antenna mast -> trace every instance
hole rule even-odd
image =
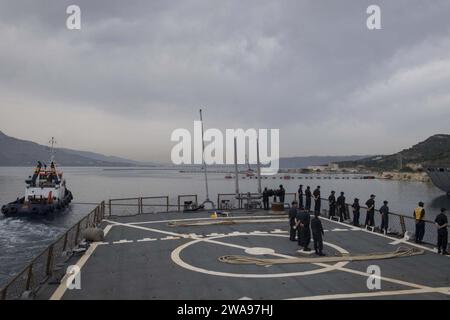
[[[56,143],[56,141],[54,137],[53,136],[49,142],[51,146],[51,163],[54,162],[55,156],[55,150],[54,146]]]
[[[239,189],[239,175],[237,159],[237,145],[236,136],[234,139],[234,157],[235,175],[235,188],[236,198],[239,198],[240,194]]]
[[[202,161],[204,168],[205,183],[206,193],[206,198],[205,203],[209,202],[210,204],[209,193],[208,183],[207,172],[206,163],[204,157],[204,132],[202,115],[202,111],[200,108],[200,112],[201,130],[202,148]]]
[[[258,192],[260,196],[262,192],[261,183],[261,172],[260,163],[259,146],[259,136],[257,139],[257,170],[258,188]]]

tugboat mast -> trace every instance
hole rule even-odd
[[[54,137],[53,136],[49,142],[51,146],[51,163],[54,162],[55,156],[55,150],[54,146],[56,143],[56,141]]]

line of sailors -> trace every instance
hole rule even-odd
[[[290,233],[290,241],[296,241],[296,235],[297,237],[298,245],[306,252],[312,251],[309,247],[311,240],[311,233],[313,240],[315,253],[319,256],[326,256],[323,252],[323,242],[324,230],[319,216],[320,216],[319,210],[314,213],[314,217],[310,219],[309,211],[302,207],[298,208],[298,203],[294,201],[289,211]]]
[[[269,200],[272,195],[273,197],[273,202],[277,202],[277,196],[279,199],[280,204],[285,202],[285,193],[286,193],[284,188],[282,184],[281,186],[280,184],[279,189],[275,190],[265,188],[262,195],[263,200],[263,204],[264,210],[269,210]]]
[[[298,232],[298,240],[304,251],[310,251],[308,246],[310,241],[309,224],[309,213],[311,209],[312,200],[314,200],[314,217],[311,221],[311,228],[314,240],[314,247],[317,254],[322,255],[322,246],[323,229],[319,218],[321,207],[321,193],[319,185],[312,193],[309,185],[304,192],[301,184],[298,190],[299,203],[293,201],[289,216],[291,229],[290,236],[291,240],[295,241],[295,236]],[[344,192],[340,192],[340,196],[336,198],[335,191],[331,191],[329,198],[329,217],[338,217],[340,222],[350,219],[349,212],[349,208],[346,204],[346,200]],[[435,219],[435,225],[437,229],[437,246],[438,252],[447,255],[448,235],[448,221],[445,208],[441,208],[441,212]],[[425,211],[423,202],[419,202],[418,206],[414,211],[413,215],[415,222],[415,242],[421,244],[423,240],[425,232]],[[375,227],[375,195],[371,194],[365,204],[367,208],[366,218],[364,223],[364,227]],[[380,232],[387,234],[389,226],[389,217],[390,211],[388,205],[388,201],[385,200],[379,210],[381,218]],[[352,225],[360,227],[360,208],[359,199],[355,198],[353,203],[350,207],[352,208],[353,218]],[[305,202],[303,205],[303,198],[305,198]]]
[[[341,192],[338,198],[335,197],[336,192],[332,190],[328,200],[330,217],[338,217],[339,221],[350,220],[347,204],[346,205],[344,192]],[[434,222],[438,231],[438,238],[437,245],[439,253],[447,254],[448,234],[448,221],[445,208],[441,208],[441,212],[436,218]],[[300,202],[300,207],[302,207],[304,194],[305,198],[305,209],[309,211],[311,207],[311,198],[314,198],[314,212],[320,212],[321,203],[320,192],[320,186],[317,187],[312,194],[309,185],[303,194],[303,185],[299,185],[298,194]],[[414,211],[413,215],[415,222],[415,243],[423,243],[423,238],[425,234],[425,211],[423,202],[419,202],[418,206]],[[369,199],[365,203],[367,210],[366,219],[364,223],[364,227],[375,227],[375,195],[371,194]],[[389,226],[389,212],[388,201],[384,200],[383,204],[379,210],[381,218],[380,232],[387,234]],[[361,207],[359,203],[359,199],[355,198],[351,206],[353,213],[353,225],[360,227],[359,219]]]

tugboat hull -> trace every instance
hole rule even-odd
[[[10,217],[36,217],[45,216],[48,214],[61,212],[65,210],[69,205],[73,198],[72,193],[67,190],[67,192],[63,199],[54,203],[50,204],[34,203],[28,202],[24,202],[24,198],[17,200],[6,205],[2,206],[1,211],[5,216]]]

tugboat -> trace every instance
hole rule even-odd
[[[5,216],[34,217],[45,216],[46,214],[63,211],[68,207],[73,198],[72,194],[66,187],[66,182],[61,171],[58,172],[54,160],[54,137],[51,141],[52,147],[52,152],[50,168],[42,164],[39,160],[35,169],[34,174],[27,179],[25,193],[24,197],[18,198],[14,201],[2,206],[1,211]]]

